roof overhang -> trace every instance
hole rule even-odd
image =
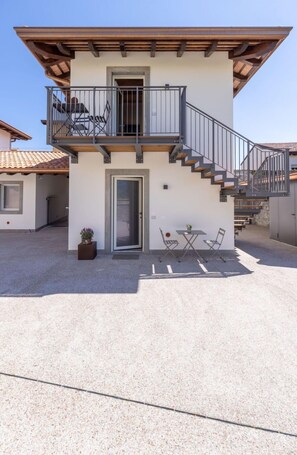
[[[203,52],[206,59],[216,52],[227,52],[229,57],[233,62],[233,83],[234,97],[239,92],[289,34],[293,27],[147,27],[113,27],[109,28],[87,27],[15,27],[15,31],[43,67],[47,76],[52,79],[60,86],[66,86],[70,84],[70,60],[75,58],[75,51],[91,52],[95,59],[105,52],[119,52],[123,58],[128,57],[130,52],[147,52],[153,59],[158,53],[167,52],[174,52],[179,59],[186,52]]]
[[[32,138],[32,137],[21,131],[12,126],[1,120],[0,121],[0,130],[3,130],[7,132],[11,135],[11,139],[14,140],[18,140],[16,139],[23,140],[31,140]]]

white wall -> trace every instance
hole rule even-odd
[[[47,224],[47,197],[53,196],[50,202],[50,222],[63,218],[67,213],[66,206],[68,206],[68,185],[69,179],[63,175],[46,175],[38,176],[37,174],[36,187],[36,229]]]
[[[175,53],[157,53],[155,58],[151,58],[148,53],[128,53],[127,58],[122,58],[119,52],[102,53],[99,58],[94,58],[90,52],[77,52],[75,59],[71,61],[71,86],[107,86],[107,76],[106,67],[122,66],[120,67],[143,66],[150,67],[150,85],[155,86],[168,84],[173,85],[187,85],[187,101],[232,127],[233,123],[233,61],[228,59],[228,54],[223,52],[214,53],[211,57],[205,58],[203,53],[191,52],[186,52],[181,58],[177,58]]]
[[[0,229],[5,229],[9,230],[18,229],[27,229],[25,230],[35,229],[35,205],[36,183],[36,174],[30,174],[26,176],[20,174],[10,175],[4,174],[0,174],[0,181],[11,182],[23,182],[23,214],[0,214]]]
[[[11,134],[5,131],[1,130],[0,131],[0,150],[10,150],[11,144]]]
[[[150,249],[163,249],[159,227],[174,234],[176,229],[185,227],[188,223],[206,232],[209,238],[214,238],[219,227],[223,227],[227,232],[222,249],[234,249],[234,211],[233,198],[228,197],[228,202],[224,203],[219,201],[219,187],[211,184],[210,180],[201,178],[199,173],[191,173],[190,168],[182,167],[180,162],[173,164],[168,164],[168,153],[148,152],[144,154],[144,164],[135,164],[135,153],[112,153],[112,164],[103,164],[102,156],[98,153],[83,152],[79,154],[79,163],[70,165],[69,236],[69,250],[75,250],[80,240],[80,230],[84,227],[90,227],[94,229],[98,249],[104,249],[105,221],[105,169],[136,169],[149,169],[150,203]],[[203,242],[199,239],[198,248],[204,248]],[[169,190],[163,190],[163,184],[168,184]]]

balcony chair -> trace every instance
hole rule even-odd
[[[226,232],[224,229],[220,228],[219,229],[215,240],[204,240],[204,243],[208,246],[210,251],[211,251],[211,257],[215,257],[217,256],[224,262],[226,262],[224,258],[219,254],[219,251],[223,242],[224,237]]]
[[[96,136],[103,135],[108,135],[107,132],[107,126],[108,122],[111,112],[111,107],[109,101],[107,100],[104,110],[102,115],[90,115],[87,117],[80,117],[78,121],[84,124],[88,121],[89,129],[88,135],[92,135]]]
[[[165,246],[164,254],[158,258],[161,263],[163,258],[164,259],[167,255],[172,255],[176,260],[177,258],[174,251],[172,250],[175,250],[179,244],[180,243],[176,240],[174,240],[166,239],[163,232],[161,228],[160,229],[159,227],[163,242]],[[178,259],[178,262],[180,262],[180,259]]]

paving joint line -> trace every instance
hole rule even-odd
[[[143,405],[157,409],[168,411],[199,418],[203,419],[240,427],[245,428],[261,431],[267,432],[275,434],[297,438],[297,434],[276,430],[259,426],[252,425],[238,422],[210,416],[166,406],[164,406],[147,402],[123,397],[119,396],[76,387],[33,378],[2,372],[0,372],[0,375],[13,378],[18,379],[49,385],[75,391],[92,394],[106,398],[110,398],[134,404]]]

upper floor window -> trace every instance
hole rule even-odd
[[[22,198],[23,182],[0,182],[0,213],[9,213],[18,214],[22,213]]]

